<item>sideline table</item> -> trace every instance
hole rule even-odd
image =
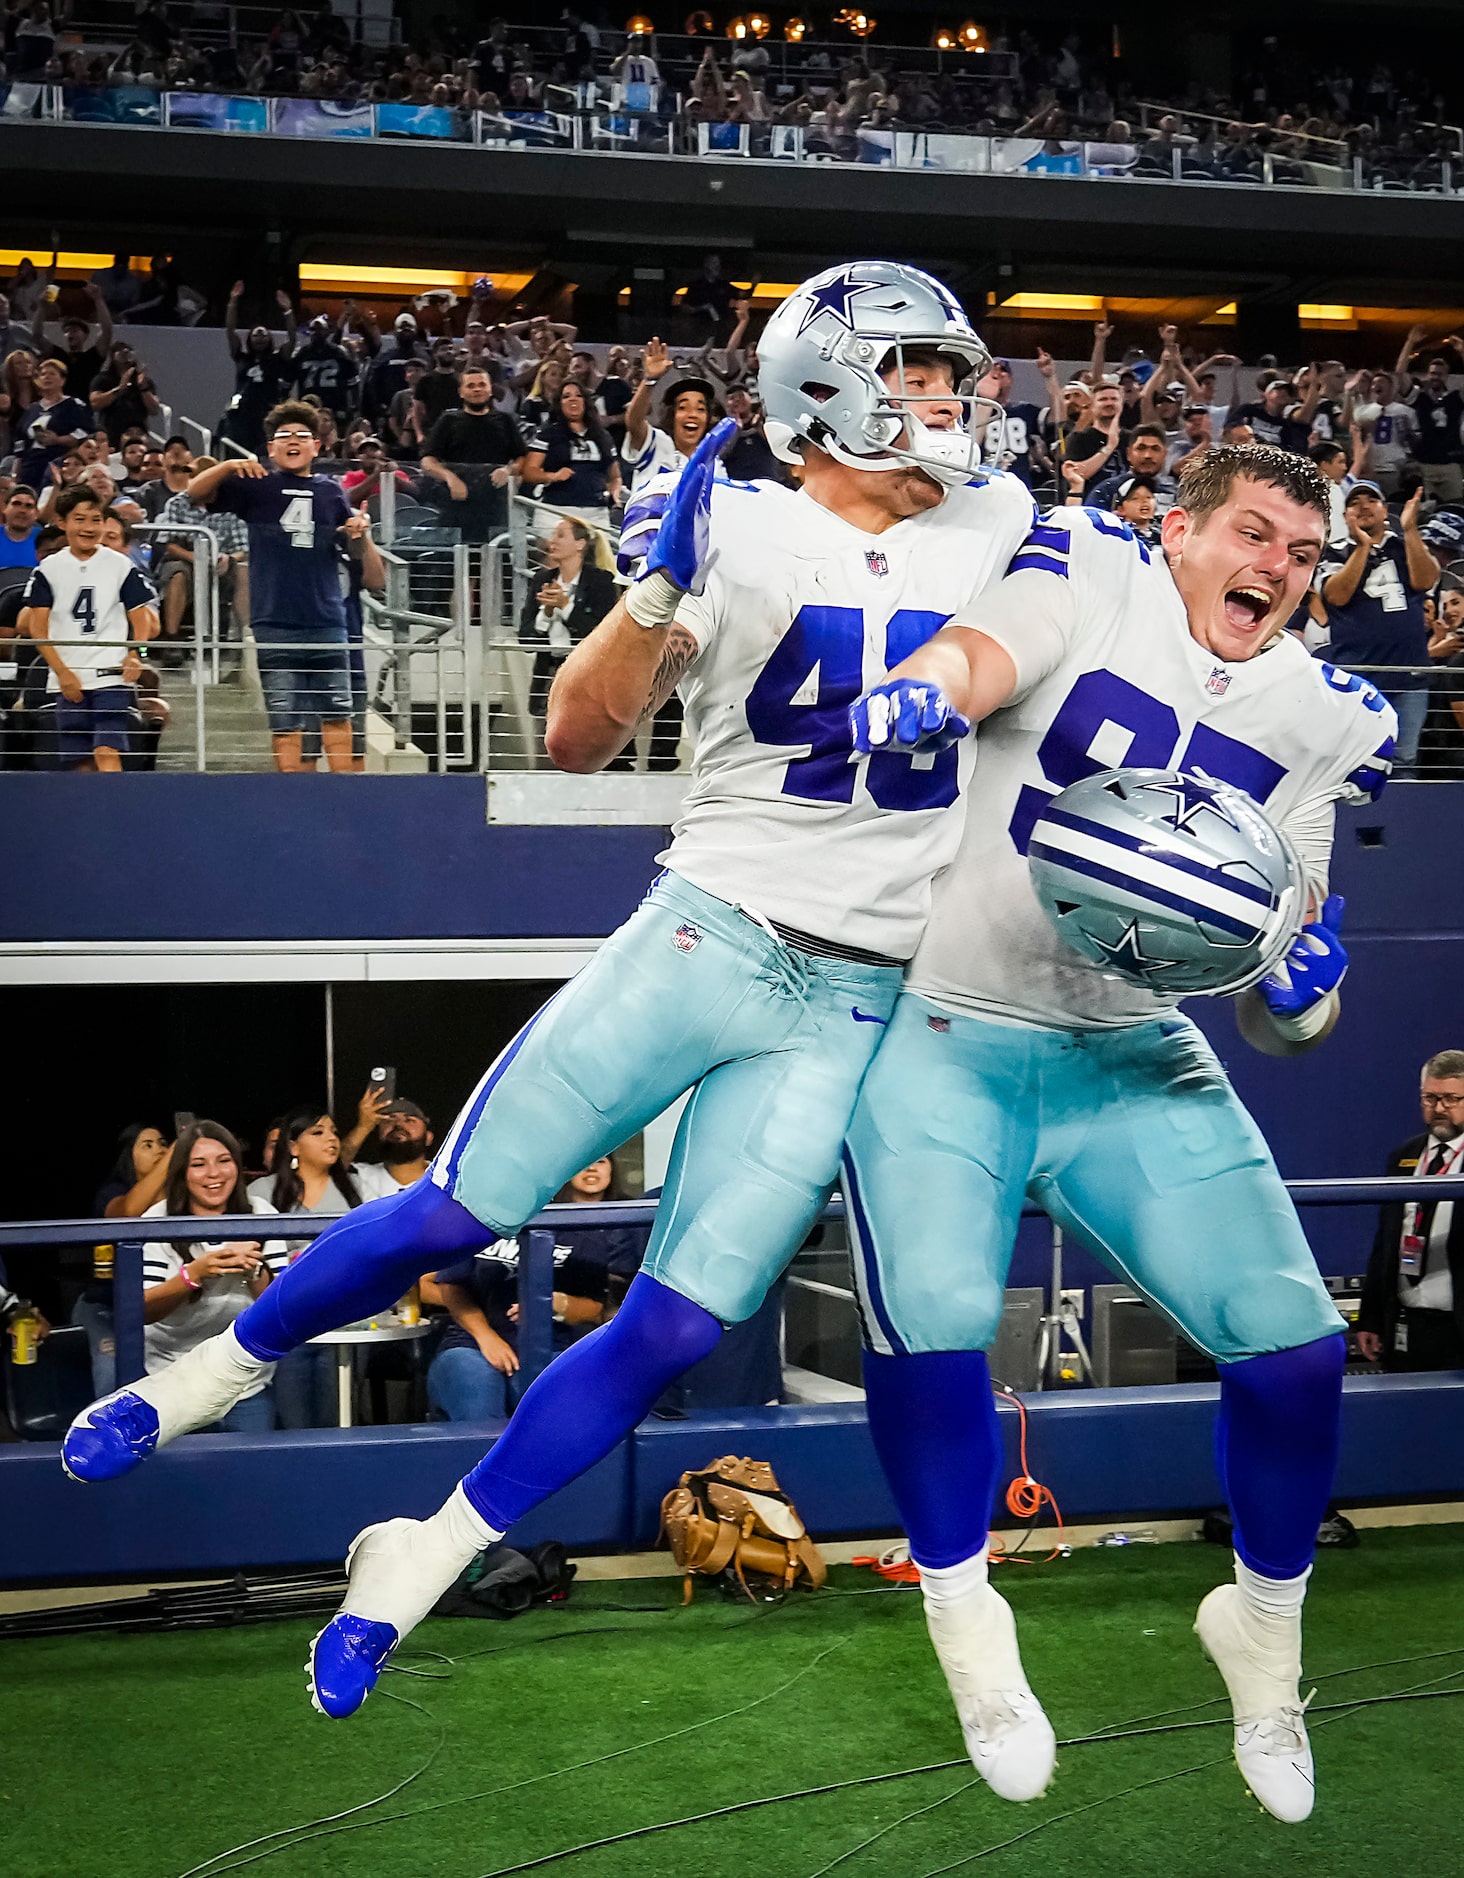
[[[338,1426],[345,1428],[353,1426],[353,1388],[354,1374],[352,1352],[354,1346],[416,1340],[430,1333],[433,1324],[424,1319],[410,1324],[387,1315],[378,1321],[352,1325],[308,1339],[312,1345],[337,1347]]]

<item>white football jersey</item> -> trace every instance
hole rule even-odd
[[[622,442],[620,452],[621,461],[629,480],[632,494],[651,478],[667,471],[680,472],[688,459],[677,447],[668,433],[653,424],[648,424],[645,442],[639,451],[633,450],[628,435]]]
[[[30,573],[23,597],[24,607],[50,608],[49,638],[57,644],[62,658],[88,690],[119,684],[126,643],[133,633],[126,614],[131,608],[156,605],[155,589],[124,554],[99,546],[90,557],[78,559],[68,547],[50,556]],[[48,677],[48,692],[59,693],[59,682],[53,670]]]
[[[1122,766],[1194,769],[1243,788],[1291,838],[1319,899],[1326,891],[1336,801],[1373,795],[1386,775],[1397,719],[1367,682],[1312,659],[1288,633],[1247,662],[1224,664],[1195,641],[1161,549],[1140,544],[1116,517],[1090,510],[1060,508],[1036,523],[1001,582],[958,622],[978,627],[1008,649],[1020,674],[1014,700],[983,723],[959,853],[936,886],[930,920],[906,981],[911,989],[953,1010],[1007,1022],[1055,1028],[1100,1028],[1144,1022],[1178,1001],[1120,980],[1080,957],[1060,939],[1035,897],[1025,856],[1035,818],[1056,792],[1101,769]]]
[[[973,757],[963,745],[929,758],[887,753],[853,760],[848,707],[996,579],[1033,524],[1034,508],[1024,484],[1004,474],[985,474],[947,495],[939,507],[875,535],[856,528],[804,494],[773,483],[727,483],[714,486],[706,590],[682,600],[675,617],[695,635],[701,651],[679,684],[695,752],[691,787],[665,861],[674,871],[718,897],[820,938],[902,959],[912,955],[928,911],[931,876],[951,859],[959,834],[958,798]]]

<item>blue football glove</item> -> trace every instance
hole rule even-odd
[[[862,695],[849,709],[854,752],[867,755],[884,749],[907,753],[935,753],[945,749],[971,733],[971,721],[953,709],[939,686],[909,678],[894,678]]]
[[[736,419],[726,418],[713,428],[692,453],[665,505],[658,529],[637,578],[642,581],[658,571],[680,592],[699,593],[704,582],[710,529],[711,499],[718,461],[740,432]]]
[[[1348,954],[1339,937],[1345,903],[1343,896],[1333,895],[1325,901],[1318,921],[1303,928],[1276,970],[1261,980],[1258,989],[1271,1013],[1279,1018],[1295,1018],[1312,1009],[1342,982],[1348,963]]]

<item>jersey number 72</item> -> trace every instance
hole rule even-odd
[[[766,745],[809,745],[808,754],[789,761],[781,793],[811,802],[851,803],[856,779],[848,711],[863,690],[864,616],[857,607],[809,604],[801,608],[755,682],[746,702],[747,722],[755,740]],[[865,784],[877,806],[889,811],[929,810],[950,805],[958,795],[958,749],[953,746],[917,768],[911,756],[880,751],[868,759]],[[886,629],[885,667],[895,667],[943,626],[950,614],[902,608],[891,616]],[[816,671],[817,681],[812,702],[793,702],[807,688]]]

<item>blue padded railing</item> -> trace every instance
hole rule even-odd
[[[127,1236],[144,1230],[148,1239],[207,1242],[285,1237],[295,1240],[317,1237],[334,1221],[310,1215],[249,1214],[200,1217],[155,1215],[145,1223],[128,1219],[72,1219],[0,1223],[0,1253],[11,1248],[34,1249],[113,1244],[113,1309],[118,1385],[144,1375],[143,1239]],[[547,1366],[553,1355],[553,1281],[555,1232],[562,1226],[585,1228],[653,1224],[657,1203],[644,1200],[549,1206],[529,1221],[520,1236],[518,1348],[520,1370],[527,1384]],[[1407,1176],[1295,1180],[1284,1184],[1298,1208],[1382,1204],[1419,1198],[1420,1182]],[[1430,1178],[1426,1196],[1436,1200],[1464,1200],[1464,1175]],[[821,1220],[842,1221],[843,1200],[835,1196],[820,1215]],[[1042,1216],[1042,1209],[1028,1201],[1023,1216]]]

